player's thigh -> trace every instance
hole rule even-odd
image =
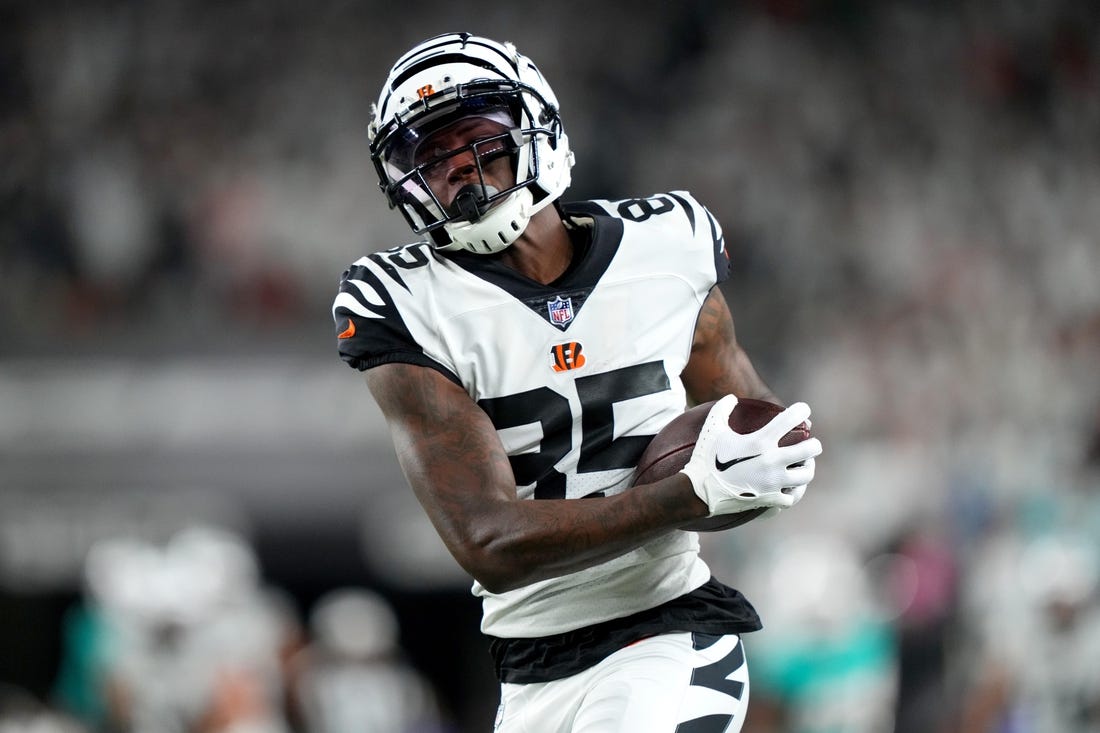
[[[617,652],[602,663],[576,714],[571,733],[737,733],[744,721],[749,689],[747,664],[739,637],[681,633],[652,637]]]

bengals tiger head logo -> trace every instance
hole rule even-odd
[[[552,367],[555,372],[561,372],[576,369],[583,367],[586,361],[581,343],[574,341],[554,345],[551,349]]]

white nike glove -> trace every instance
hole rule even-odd
[[[764,508],[779,510],[790,507],[802,497],[815,472],[814,457],[820,454],[822,449],[819,439],[811,438],[791,446],[779,447],[778,442],[784,435],[809,417],[810,409],[805,403],[794,403],[760,429],[748,434],[740,434],[728,427],[729,418],[737,403],[736,395],[728,395],[717,402],[708,414],[690,459],[682,471],[688,476],[698,497],[707,504],[711,516]]]
[[[808,483],[788,489],[783,489],[784,493],[791,497],[792,501],[790,506],[797,504],[803,497],[808,486]],[[760,516],[763,518],[771,518],[780,513],[783,509],[788,507],[770,507]],[[813,469],[815,464],[815,458],[810,458],[804,463]]]

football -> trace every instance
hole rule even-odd
[[[635,485],[655,482],[679,472],[687,463],[693,451],[697,437],[714,402],[710,401],[688,409],[669,423],[652,439],[638,461]],[[759,399],[740,398],[730,417],[729,424],[734,431],[744,434],[760,429],[785,408]],[[748,511],[705,518],[685,525],[680,529],[704,532],[719,531],[739,526],[756,518],[766,510],[761,508]],[[779,440],[779,446],[793,445],[811,437],[809,425],[803,421]]]

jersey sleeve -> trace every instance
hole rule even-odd
[[[351,367],[363,371],[382,364],[396,362],[414,364],[435,369],[452,381],[460,383],[458,377],[449,369],[426,354],[423,347],[412,334],[397,304],[380,276],[372,267],[367,258],[362,258],[342,274],[332,309],[339,355]]]
[[[714,285],[723,282],[730,277],[730,262],[721,226],[717,219],[710,210],[687,191],[673,191],[668,194],[684,211],[688,219],[694,238],[709,244],[714,268]]]

